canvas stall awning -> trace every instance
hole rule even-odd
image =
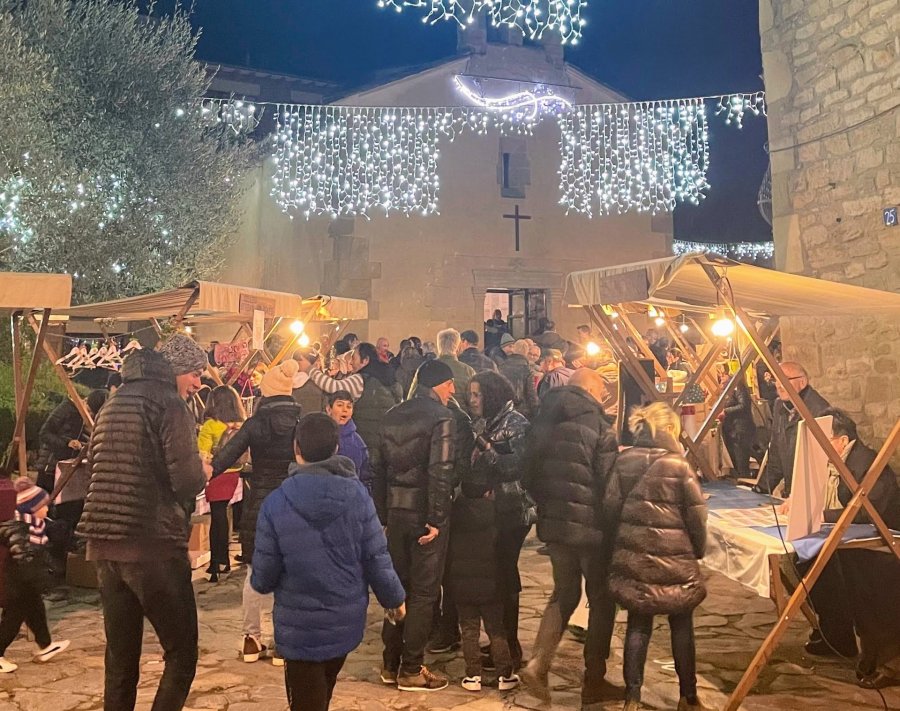
[[[565,299],[571,305],[590,306],[629,303],[644,303],[690,311],[713,311],[721,301],[716,288],[704,270],[704,265],[713,265],[728,279],[735,300],[749,313],[756,316],[822,316],[900,313],[900,294],[781,272],[710,255],[688,254],[678,257],[671,257],[570,273],[566,278]]]
[[[255,310],[264,311],[267,318],[300,318],[304,312],[303,298],[295,294],[203,281],[194,281],[184,287],[151,294],[79,306],[61,311],[64,315],[79,319],[112,319],[124,321],[133,321],[170,318],[181,315],[186,323],[197,322],[235,322],[250,321]]]
[[[368,304],[365,300],[323,295],[319,295],[303,300],[304,308],[316,308],[315,315],[311,320],[328,322],[352,320],[356,321],[368,319]]]
[[[71,306],[72,278],[69,274],[23,273],[3,272],[0,276],[0,311],[6,312],[23,310],[46,309],[67,309]]]

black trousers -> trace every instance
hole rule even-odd
[[[210,570],[217,571],[219,566],[230,566],[229,551],[229,540],[230,536],[228,518],[228,501],[215,501],[210,503],[210,512],[211,516],[210,527]]]
[[[731,430],[726,427],[722,429],[724,442],[735,471],[740,478],[749,478],[751,473],[749,461],[752,454],[752,448],[754,440],[754,435],[751,429],[741,429]]]
[[[467,676],[480,676],[482,672],[482,660],[479,640],[482,621],[490,641],[491,655],[499,674],[508,678],[513,672],[510,650],[503,621],[503,605],[500,601],[481,605],[461,604],[458,609],[462,635],[462,644]]]
[[[653,628],[654,616],[629,611],[624,648],[623,674],[626,686],[626,700],[640,701],[646,659]],[[672,649],[676,670],[679,680],[680,696],[692,701],[696,700],[697,692],[694,630],[693,629],[692,612],[669,616]]]
[[[27,581],[16,582],[12,579],[15,574],[11,569],[10,579],[7,584],[7,601],[0,617],[0,656],[4,655],[8,647],[19,633],[23,621],[33,633],[37,644],[42,649],[50,645],[52,640],[48,627],[46,612],[41,593],[41,586]]]
[[[521,666],[523,651],[518,638],[519,598],[522,587],[518,567],[518,563],[523,543],[530,530],[531,526],[519,526],[515,527],[499,527],[496,541],[498,587],[503,605],[503,622],[514,668],[517,669]]]
[[[840,558],[834,555],[826,565],[816,583],[809,591],[810,600],[818,618],[821,636],[833,647],[842,654],[855,657],[857,646],[854,625],[854,611],[851,606]],[[812,561],[797,564],[797,570],[801,576],[805,575],[812,566]]]
[[[182,711],[195,674],[198,657],[198,629],[196,604],[192,587],[190,564],[186,556],[162,561],[149,561],[134,563],[99,561],[97,566],[106,635],[104,711],[133,711],[137,693],[145,616],[150,621],[164,651],[165,668],[152,707],[152,711]]]
[[[405,620],[394,625],[385,620],[382,631],[382,639],[384,644],[383,661],[386,669],[406,674],[417,674],[423,663],[425,649],[433,623],[434,605],[440,592],[449,537],[449,527],[443,528],[435,540],[423,546],[418,543],[418,538],[426,533],[424,526],[415,525],[403,520],[389,520],[387,531],[388,549],[396,572],[407,594],[406,603],[407,612]]]
[[[285,660],[285,684],[290,711],[328,711],[337,677],[345,662],[346,655],[332,660],[320,662],[293,660]]]
[[[583,546],[579,547],[558,543],[549,543],[549,549],[553,575],[554,589],[543,615],[534,646],[532,660],[541,674],[547,673],[558,645],[571,617],[581,600],[582,578],[590,609],[584,649],[585,673],[582,689],[582,704],[592,704],[602,700],[604,679],[614,625],[616,606],[607,589],[608,551]]]

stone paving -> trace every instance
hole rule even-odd
[[[13,643],[6,655],[21,665],[17,672],[0,677],[0,711],[89,711],[101,709],[104,638],[97,591],[72,588],[64,601],[48,603],[54,635],[73,640],[70,650],[44,666],[28,663],[34,645],[23,638]],[[287,709],[281,671],[266,661],[246,665],[237,657],[241,631],[240,598],[243,570],[238,568],[227,580],[214,585],[199,580],[195,584],[200,612],[200,662],[186,709],[256,710],[281,711]],[[715,573],[708,580],[710,595],[695,616],[701,697],[712,707],[720,708],[775,619],[772,604]],[[521,690],[501,695],[498,691],[468,692],[459,687],[464,664],[452,654],[433,659],[433,666],[448,673],[454,682],[445,690],[428,694],[405,693],[383,686],[376,677],[380,664],[380,609],[372,605],[365,642],[349,659],[336,688],[333,711],[499,711],[503,709],[539,709],[538,701]],[[854,683],[853,664],[810,659],[802,655],[802,644],[808,632],[805,622],[796,622],[742,708],[748,711],[803,708],[807,710],[884,709],[876,692],[860,690]],[[535,553],[537,542],[529,539],[521,561],[523,580],[521,639],[528,655],[550,588],[550,560]],[[659,621],[648,658],[643,700],[648,709],[675,709],[678,692],[665,621]],[[554,710],[578,710],[582,647],[568,634],[559,649],[551,680]],[[148,626],[137,710],[148,711],[162,667],[159,648]],[[612,679],[621,684],[621,652],[625,613],[620,612],[611,663]],[[900,710],[900,689],[884,690],[888,708]],[[606,704],[604,711],[622,708],[620,702]]]

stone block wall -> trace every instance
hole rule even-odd
[[[900,0],[760,0],[760,29],[766,90],[769,104],[769,134],[772,168],[773,222],[777,267],[785,271],[891,291],[900,291],[900,227],[884,227],[882,208],[900,205]],[[784,329],[785,357],[807,365],[814,385],[834,404],[848,410],[859,422],[863,437],[879,445],[900,415],[900,313],[896,319],[855,318],[791,319]]]

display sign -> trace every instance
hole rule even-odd
[[[898,225],[898,207],[891,207],[889,208],[884,208],[883,213],[884,224],[889,227],[893,227]]]
[[[263,350],[265,343],[265,321],[266,313],[261,310],[254,310],[252,316],[252,346],[254,350],[259,351]]]
[[[254,311],[263,311],[265,318],[272,319],[276,318],[276,298],[265,297],[254,294],[249,294],[241,293],[239,299],[239,311],[240,315],[249,320],[254,317]]]

